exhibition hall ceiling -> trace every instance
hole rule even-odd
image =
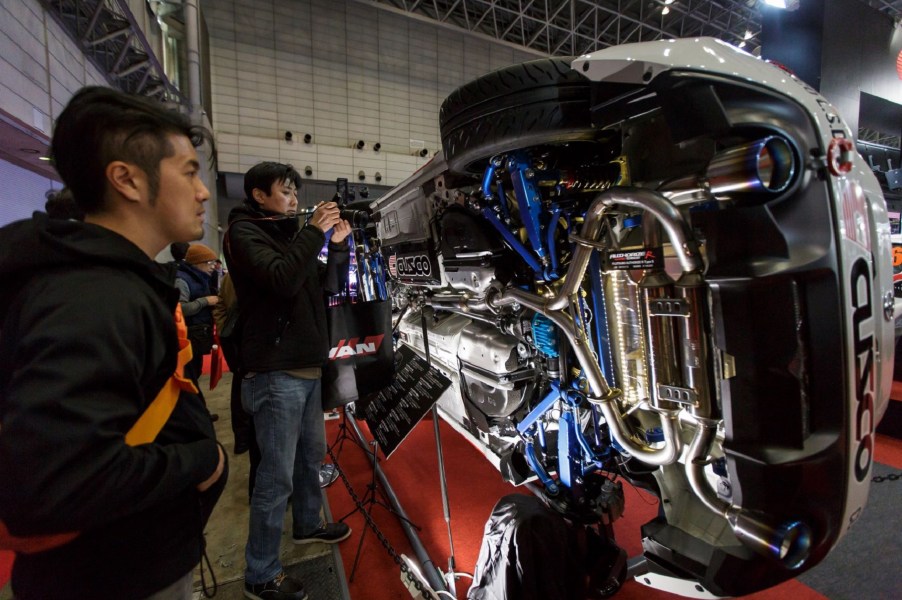
[[[569,56],[582,54],[610,46],[626,43],[684,37],[713,36],[757,54],[760,50],[761,9],[766,0],[356,0],[359,2],[465,30],[550,55]],[[898,20],[902,17],[902,0],[859,0]],[[794,1],[823,1],[819,0],[786,0],[790,4]]]

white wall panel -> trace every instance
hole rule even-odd
[[[13,0],[0,3],[0,108],[25,123],[49,135],[56,117],[74,92],[86,85],[107,85],[105,77],[85,56],[82,50],[43,9],[38,0]],[[234,77],[233,69],[229,74]]]
[[[265,146],[249,140],[262,137],[277,141],[277,160],[293,163],[302,173],[305,166],[312,166],[316,180],[343,177],[357,183],[357,171],[364,170],[369,184],[377,169],[383,176],[382,184],[396,185],[429,159],[411,155],[422,146],[431,154],[440,148],[438,113],[442,101],[456,87],[495,68],[532,59],[534,55],[371,7],[352,0],[201,0],[210,36],[214,127],[220,149],[219,166],[222,171],[244,171]],[[351,145],[362,138],[367,145],[364,151],[351,150]],[[284,142],[284,131],[292,131],[294,139],[290,145]],[[304,133],[313,135],[313,144],[303,144]],[[382,145],[378,155],[371,150],[376,141]]]

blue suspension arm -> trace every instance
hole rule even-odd
[[[515,251],[524,259],[532,270],[538,274],[543,274],[543,268],[530,251],[526,249],[516,236],[508,230],[508,228],[502,223],[498,217],[490,208],[486,207],[482,211],[483,216],[489,221],[502,236],[511,247]]]
[[[544,241],[541,236],[541,220],[542,208],[541,197],[536,186],[527,174],[532,168],[530,163],[522,157],[514,155],[507,158],[507,166],[513,186],[514,192],[517,198],[521,219],[531,245],[540,262],[547,263],[548,259]]]

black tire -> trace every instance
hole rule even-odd
[[[540,59],[493,71],[455,90],[443,103],[440,110],[440,127],[444,156],[451,170],[461,172],[480,172],[487,158],[498,153],[545,143],[592,139],[596,135],[591,123],[590,104],[590,81],[571,68],[569,59]]]

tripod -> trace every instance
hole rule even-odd
[[[354,419],[354,403],[352,402],[342,406],[341,419],[338,428],[338,434],[332,444],[328,446],[327,453],[336,457],[340,455],[345,441],[349,440],[360,446],[360,442],[349,434],[350,428],[347,421],[349,413]],[[333,449],[338,448],[333,455]]]
[[[377,496],[378,483],[377,479],[378,467],[378,441],[374,440],[368,443],[373,447],[372,451],[362,448],[372,463],[371,481],[367,485],[367,490],[362,500],[354,499],[357,506],[351,511],[338,520],[342,522],[359,510],[364,517],[368,526],[364,528],[358,544],[352,569],[348,581],[352,582],[358,565],[362,548],[367,532],[370,527],[380,534],[373,520],[369,509],[373,506],[381,506],[400,520],[404,521],[409,525],[419,531],[422,529],[411,521],[405,516],[398,513],[394,508]]]

